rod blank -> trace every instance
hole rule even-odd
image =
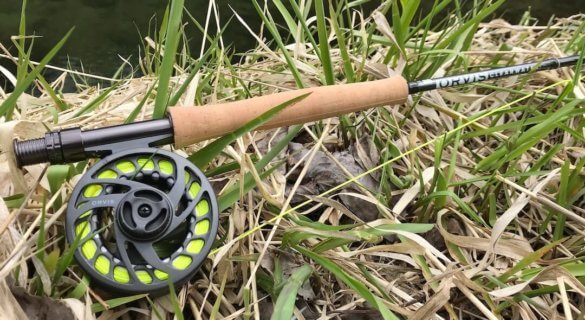
[[[420,92],[451,87],[506,77],[516,75],[545,70],[555,69],[576,64],[579,59],[578,55],[571,56],[557,59],[553,58],[544,60],[541,62],[536,62],[528,63],[506,67],[504,67],[464,74],[431,79],[422,80],[408,83],[409,93],[412,94]]]

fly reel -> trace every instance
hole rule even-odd
[[[211,250],[218,229],[218,212],[215,194],[204,174],[188,160],[171,152],[154,148],[141,148],[116,152],[104,158],[91,167],[75,186],[68,204],[65,229],[68,243],[76,246],[74,255],[79,265],[92,279],[96,284],[110,292],[128,294],[149,293],[154,294],[167,292],[170,281],[178,286],[189,280],[197,271]]]

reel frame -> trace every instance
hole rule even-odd
[[[109,154],[91,166],[75,185],[68,203],[65,225],[66,238],[69,245],[75,246],[74,257],[80,267],[91,279],[91,283],[115,296],[146,293],[156,296],[168,293],[170,280],[176,289],[193,277],[205,261],[213,246],[217,233],[219,218],[216,196],[210,183],[202,171],[184,157],[164,149],[149,147],[153,142],[169,139],[163,135],[156,136],[100,146],[99,154]],[[171,247],[171,253],[157,254],[157,244]],[[109,242],[106,238],[106,232],[115,239]]]

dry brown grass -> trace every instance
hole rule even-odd
[[[554,130],[533,142],[514,159],[495,158],[493,164],[480,162],[507,144],[511,154],[519,149],[514,143],[545,118],[548,108],[562,109],[571,101],[553,102],[575,76],[575,70],[567,68],[512,77],[480,85],[425,93],[411,98],[405,105],[386,107],[350,116],[356,135],[346,143],[339,119],[331,119],[321,124],[306,124],[301,136],[281,156],[288,164],[262,180],[251,163],[251,155],[261,157],[286,129],[247,134],[225,150],[225,155],[214,160],[212,168],[236,160],[242,168],[211,178],[219,193],[238,183],[247,171],[256,175],[258,187],[242,195],[240,201],[221,214],[221,244],[202,269],[178,294],[180,307],[193,318],[262,319],[270,316],[274,299],[263,286],[281,275],[286,279],[296,268],[309,263],[315,271],[299,292],[295,316],[300,319],[379,319],[379,312],[341,278],[302,252],[332,239],[347,239],[351,241],[318,253],[375,295],[397,316],[415,319],[513,319],[574,319],[584,317],[584,204],[583,189],[570,190],[577,199],[568,204],[558,201],[568,170],[583,187],[585,172],[577,165],[585,156],[583,117],[584,82],[576,83],[572,94],[577,104],[570,116],[558,122]],[[8,286],[20,286],[33,295],[41,282],[43,288],[57,287],[56,299],[67,298],[83,276],[75,264],[69,267],[60,283],[51,283],[46,261],[39,261],[34,254],[41,249],[47,253],[64,251],[63,228],[64,203],[57,211],[50,208],[58,195],[66,199],[78,177],[65,182],[57,192],[50,192],[44,164],[16,170],[10,152],[1,153],[2,197],[23,193],[28,198],[21,207],[0,205],[0,278],[4,278],[0,306],[6,315],[21,315]],[[46,94],[36,97],[25,95],[19,99],[18,121],[2,124],[2,150],[8,150],[12,137],[31,138],[46,130],[42,126],[57,127],[80,126],[87,129],[122,123],[139,102],[156,79],[146,77],[125,82],[115,90],[92,113],[76,118],[71,116],[105,90],[93,87],[62,98],[72,108],[58,114],[58,123],[53,123],[53,100]],[[469,49],[456,54],[471,66],[490,66],[499,61],[521,62],[546,57],[559,57],[585,17],[580,15],[560,20],[550,27],[518,26],[497,20],[479,25]],[[252,54],[253,65],[244,63],[231,69],[220,65],[204,70],[196,80],[215,74],[215,81],[202,90],[203,104],[241,98],[243,90],[231,81],[235,77],[249,85],[252,93],[295,89],[295,84],[280,53],[261,45]],[[174,312],[169,296],[153,299],[142,299],[98,313],[99,319],[169,318]],[[389,45],[375,42],[360,71],[379,78],[398,73],[420,53],[411,49],[390,68],[382,62]],[[306,84],[318,85],[320,65],[310,47],[290,45]],[[83,318],[93,318],[89,306],[111,303],[88,287],[74,304]],[[376,235],[372,230],[398,224],[433,223],[432,231],[420,234],[401,229]],[[324,177],[319,168],[326,165],[348,181],[358,176],[360,185],[348,185],[326,194],[340,181]],[[299,215],[329,225],[354,224],[341,232],[299,224]],[[36,247],[43,200],[47,209],[44,248]],[[434,76],[457,73],[455,58],[442,64]],[[201,84],[194,81],[183,97],[186,104],[193,101]],[[339,50],[331,50],[333,64],[337,73],[343,68]],[[137,120],[147,119],[152,112],[154,99],[149,99]],[[379,34],[391,39],[391,29],[378,19]],[[563,215],[567,220],[564,231],[555,236],[555,225]],[[429,45],[438,40],[441,32],[432,32],[425,40]],[[297,242],[290,239],[305,232],[313,235]],[[171,79],[178,85],[186,78],[182,74]],[[177,151],[188,154],[204,144]],[[450,139],[445,145],[440,144],[446,134]],[[553,154],[547,154],[555,145],[559,146]],[[363,56],[355,56],[357,66]]]

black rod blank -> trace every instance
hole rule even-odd
[[[580,57],[577,55],[555,59],[557,58],[546,59],[540,62],[536,62],[528,63],[506,67],[502,67],[488,70],[469,73],[457,75],[411,82],[408,84],[409,88],[409,94],[438,89],[473,83],[522,74],[526,74],[532,72],[554,69],[573,65],[577,63]]]

